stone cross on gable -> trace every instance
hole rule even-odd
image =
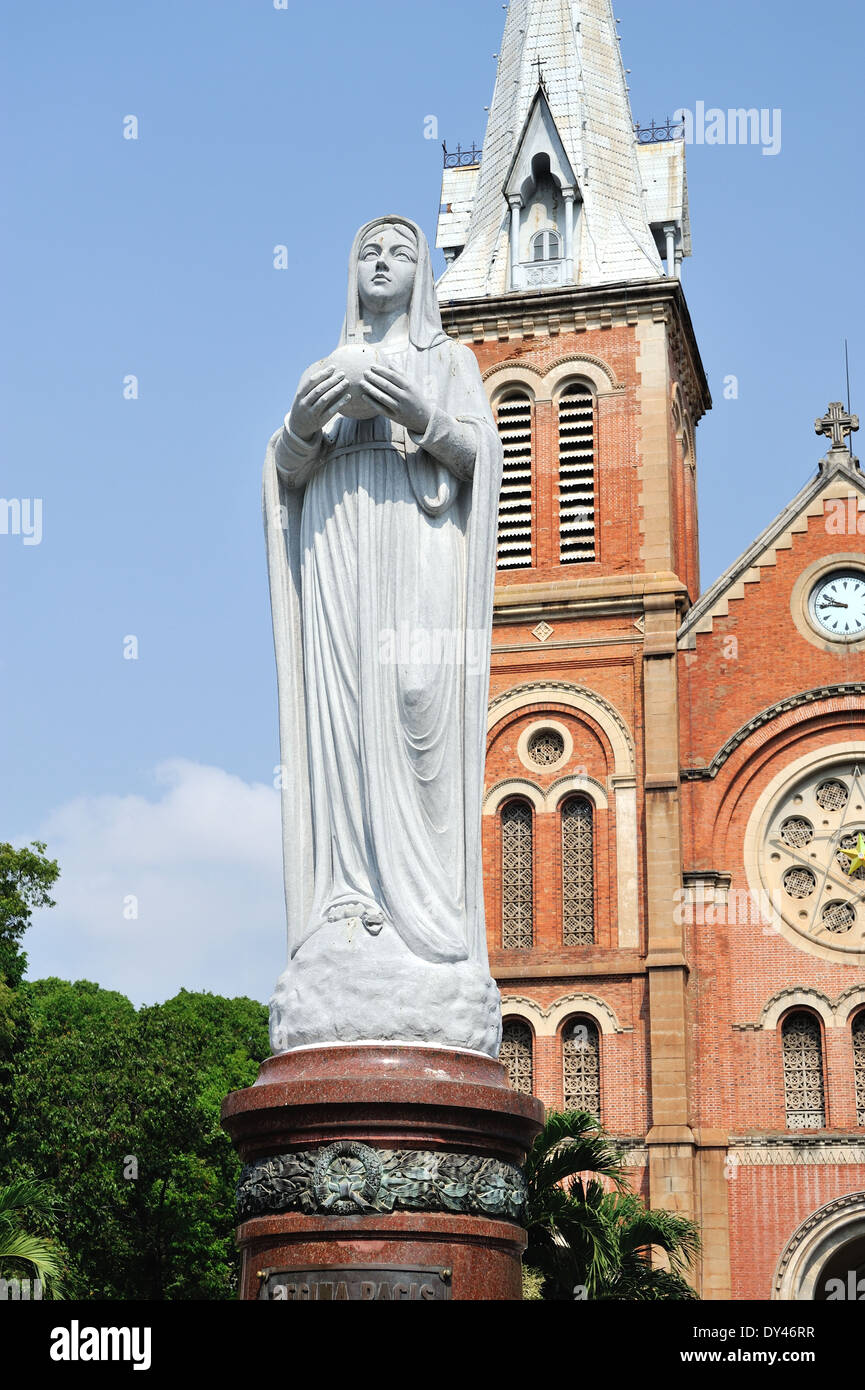
[[[826,416],[815,420],[815,430],[818,435],[824,435],[832,439],[832,449],[844,449],[846,437],[859,429],[859,417],[849,413],[841,402],[830,403]]]
[[[536,58],[534,66],[537,66],[538,85],[546,92],[546,87],[543,69],[543,61],[539,55]]]

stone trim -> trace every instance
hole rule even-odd
[[[791,1008],[800,1006],[818,1013],[827,1028],[843,1028],[847,1026],[853,1013],[865,1002],[865,986],[849,986],[833,1003],[828,996],[811,987],[790,987],[776,993],[764,1006],[756,1023],[732,1023],[733,1031],[772,1031],[776,1029],[782,1015]]]
[[[798,1165],[813,1166],[827,1164],[865,1166],[865,1136],[860,1138],[842,1137],[835,1139],[823,1138],[807,1142],[783,1136],[768,1142],[766,1138],[752,1138],[747,1140],[731,1139],[728,1151],[728,1162],[744,1167],[781,1166]]]
[[[618,381],[611,367],[602,359],[592,354],[573,353],[559,358],[544,370],[531,362],[518,358],[500,361],[487,368],[481,375],[491,400],[505,387],[515,382],[525,386],[535,402],[551,402],[563,381],[580,374],[589,382],[596,398],[626,392],[626,385]],[[504,381],[497,381],[497,377],[505,377]]]
[[[530,800],[537,814],[556,813],[562,801],[571,793],[585,795],[599,811],[609,809],[609,800],[603,787],[596,779],[583,775],[560,778],[545,791],[525,779],[510,778],[494,784],[485,794],[482,815],[487,816],[496,815],[507,798],[521,796]]]
[[[736,750],[759,729],[787,712],[819,701],[852,697],[865,697],[865,682],[852,682],[819,687],[790,696],[763,710],[736,731],[719,750],[706,767],[681,768],[682,781],[700,781],[713,779]]]
[[[495,816],[508,799],[520,797],[529,800],[537,814],[542,814],[546,809],[544,795],[541,789],[526,779],[518,778],[511,778],[496,784],[485,794],[482,815],[487,816]]]
[[[358,1216],[402,1210],[458,1213],[520,1221],[525,1203],[526,1186],[522,1172],[514,1165],[475,1154],[381,1149],[356,1141],[339,1141],[317,1150],[298,1150],[261,1160],[243,1167],[237,1193],[238,1214],[241,1221],[293,1210],[309,1215]]]
[[[779,992],[763,1007],[758,1026],[764,1030],[775,1030],[784,1014],[791,1009],[800,1006],[805,1009],[817,1013],[827,1028],[834,1026],[834,1014],[830,1003],[826,996],[814,988],[788,988]]]
[[[485,382],[496,373],[502,374],[503,379],[487,385],[487,394],[493,409],[497,408],[499,395],[514,387],[521,387],[526,391],[533,406],[539,401],[546,401],[547,397],[538,394],[541,383],[533,378],[540,378],[542,373],[529,362],[517,360],[500,364],[488,370],[484,375]],[[504,367],[509,369],[505,375]]]
[[[562,802],[571,794],[583,794],[592,802],[596,809],[608,809],[609,803],[607,795],[601,783],[586,773],[561,777],[547,789],[545,800],[547,809],[554,812],[559,810]]]
[[[565,1020],[572,1015],[581,1013],[590,1017],[597,1025],[601,1034],[625,1033],[634,1031],[620,1024],[612,1008],[597,996],[579,992],[564,996],[545,1008],[529,997],[518,995],[502,995],[502,1018],[518,1018],[532,1027],[536,1037],[554,1037]]]
[[[622,1149],[620,1161],[622,1167],[631,1168],[646,1167],[649,1162],[649,1149],[643,1144],[625,1144]]]
[[[835,1012],[836,1026],[846,1027],[850,1022],[853,1015],[865,1002],[865,985],[856,985],[848,987],[839,997],[835,1005]]]

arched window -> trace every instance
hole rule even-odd
[[[594,857],[593,806],[586,796],[573,796],[564,801],[561,812],[562,860],[563,945],[585,945],[594,943]]]
[[[852,1032],[857,1124],[865,1127],[865,1011],[857,1014],[853,1021]]]
[[[565,1109],[583,1109],[600,1119],[600,1046],[597,1025],[588,1016],[568,1020],[563,1031],[563,1088]]]
[[[501,884],[502,898],[502,947],[507,950],[532,948],[533,942],[533,830],[532,809],[528,801],[516,800],[506,804],[501,812],[502,862]]]
[[[533,1094],[533,1037],[530,1027],[519,1019],[512,1019],[504,1022],[503,1027],[500,1060],[507,1070],[509,1081],[514,1090],[526,1094]]]
[[[555,232],[549,231],[544,231],[535,235],[532,239],[532,260],[535,262],[557,260],[561,258],[561,243],[559,235]]]
[[[596,557],[595,521],[596,517],[595,494],[594,398],[591,389],[583,383],[575,383],[565,388],[558,402],[559,509],[559,548],[561,565],[594,561]]]
[[[821,1033],[818,1020],[809,1012],[799,1011],[787,1015],[782,1026],[782,1051],[787,1129],[801,1130],[816,1129],[825,1127],[825,1101]]]
[[[532,408],[531,399],[525,391],[511,390],[502,397],[497,406],[497,424],[504,451],[504,468],[499,502],[498,533],[498,569],[530,568],[532,563]]]

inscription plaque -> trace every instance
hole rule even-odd
[[[258,1299],[265,1301],[435,1301],[450,1300],[452,1271],[446,1268],[401,1266],[331,1266],[322,1268],[270,1269],[259,1271],[260,1288]]]

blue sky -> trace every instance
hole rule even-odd
[[[258,495],[263,446],[289,406],[300,371],[335,344],[344,306],[346,256],[356,226],[384,210],[408,213],[434,234],[441,170],[440,143],[424,139],[424,118],[434,113],[448,145],[482,140],[504,17],[500,0],[300,4],[276,11],[272,0],[8,1],[2,5],[2,139],[4,148],[2,410],[2,495],[43,499],[42,543],[1,535],[4,764],[1,838],[46,837],[64,869],[56,907],[28,936],[32,975],[88,976],[144,1000],[163,997],[183,985],[266,996],[284,955],[274,764],[277,760],[275,685]],[[836,0],[817,9],[799,0],[660,7],[623,0],[617,6],[636,119],[661,118],[681,106],[781,108],[782,150],[774,159],[749,146],[690,148],[689,173],[695,256],[685,264],[684,285],[716,404],[698,432],[704,585],[710,583],[799,489],[822,455],[812,420],[844,392],[842,338],[850,337],[853,404],[865,410],[862,253],[861,6]],[[726,375],[739,377],[739,399],[723,399]],[[123,399],[124,377],[138,377],[139,399]],[[273,269],[276,244],[288,247],[288,270]],[[125,116],[138,117],[139,139],[123,139]],[[138,638],[138,660],[123,659],[124,637]]]

